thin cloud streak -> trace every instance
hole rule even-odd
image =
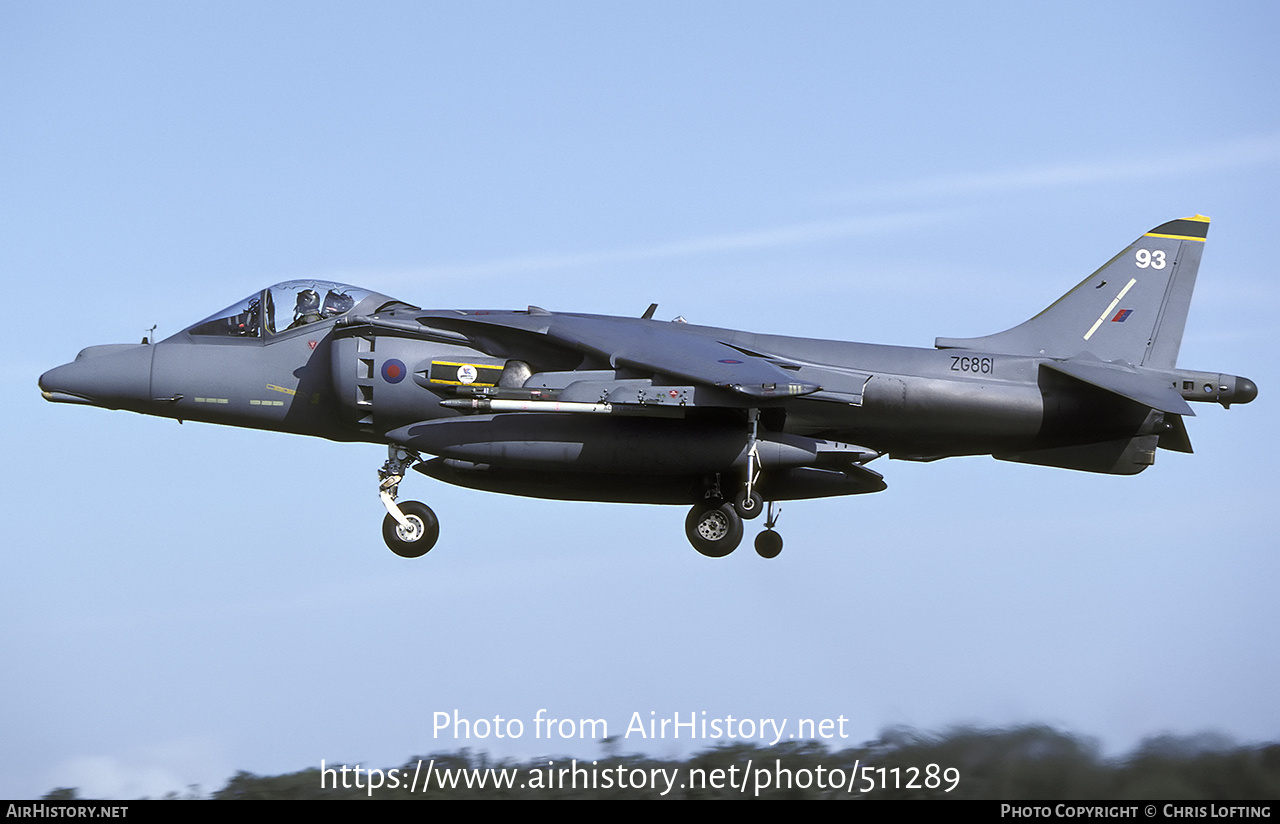
[[[408,270],[348,273],[349,278],[392,285],[421,283],[425,279],[438,283],[447,279],[487,277],[624,264],[646,261],[800,246],[917,228],[955,218],[957,211],[940,209],[924,211],[909,211],[869,217],[860,215],[629,247],[591,251],[524,255],[494,260],[432,265]],[[1207,148],[1133,159],[1081,162],[980,173],[959,174],[866,187],[838,198],[845,201],[970,198],[994,192],[1023,191],[1160,178],[1175,170],[1180,174],[1197,174],[1280,162],[1280,134],[1266,134],[1222,143]]]
[[[665,242],[652,245],[573,253],[519,256],[499,260],[437,265],[406,271],[380,273],[378,282],[420,282],[427,277],[438,283],[441,278],[470,278],[518,273],[623,264],[659,259],[666,259],[806,245],[917,228],[938,223],[951,217],[951,212],[935,210],[924,212],[906,212],[888,215],[847,217]]]
[[[1269,134],[1236,140],[1203,149],[1123,160],[1080,162],[993,172],[946,175],[933,178],[867,187],[840,197],[845,202],[853,200],[970,196],[1001,191],[1019,191],[1110,182],[1141,180],[1167,176],[1172,172],[1180,174],[1197,174],[1280,162],[1280,134]]]

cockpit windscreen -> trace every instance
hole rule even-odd
[[[277,334],[344,315],[371,296],[382,299],[376,302],[381,303],[387,299],[370,291],[344,284],[318,280],[293,280],[277,284],[236,303],[188,328],[187,333],[193,335],[258,338]]]

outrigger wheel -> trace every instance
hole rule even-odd
[[[758,534],[755,540],[754,545],[757,552],[762,558],[771,559],[777,557],[783,548],[783,540],[780,534],[775,531],[775,526],[781,511],[780,506],[775,513],[774,502],[769,502],[767,506],[768,512],[765,525],[765,530]]]
[[[757,553],[762,557],[768,559],[775,558],[781,552],[783,545],[783,540],[780,534],[770,528],[758,534],[755,540],[754,545]]]
[[[743,524],[733,505],[716,498],[711,498],[694,505],[686,519],[686,533],[690,542],[699,553],[708,557],[718,558],[727,556],[737,548],[743,536]]]

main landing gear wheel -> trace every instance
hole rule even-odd
[[[402,526],[390,513],[385,517],[382,529],[384,540],[393,553],[406,558],[417,558],[427,553],[435,544],[439,536],[439,522],[433,511],[423,503],[415,501],[409,501],[399,504],[399,508],[409,522],[409,527]]]
[[[738,546],[743,535],[742,521],[732,505],[715,499],[711,499],[695,504],[686,519],[686,534],[693,547],[704,556],[716,558],[727,556]]]
[[[763,511],[764,503],[761,495],[753,489],[749,495],[745,489],[734,499],[734,509],[743,520],[752,520],[758,517]]]

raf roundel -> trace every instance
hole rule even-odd
[[[384,362],[381,371],[382,376],[385,381],[392,384],[396,384],[403,380],[407,373],[407,369],[402,361],[392,358]]]

